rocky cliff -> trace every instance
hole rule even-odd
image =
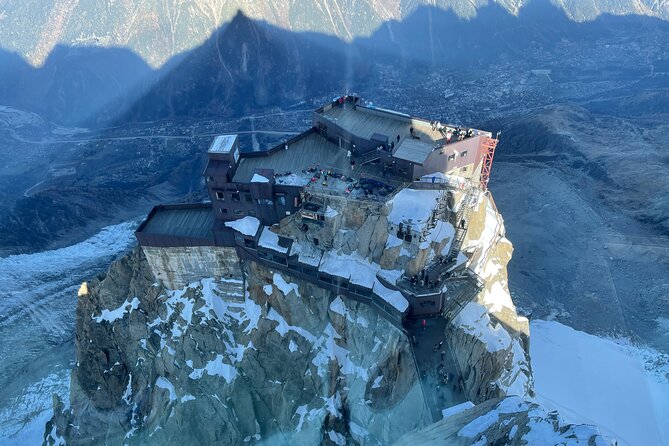
[[[430,411],[424,381],[422,385],[409,337],[369,306],[255,262],[224,261],[229,267],[212,270],[209,277],[182,276],[192,282],[180,285],[177,275],[159,281],[140,247],[113,263],[108,273],[81,286],[77,310],[77,364],[72,375],[70,408],[55,401],[55,416],[46,426],[45,444],[246,444],[390,444],[406,433],[436,432],[434,439],[455,435],[464,444],[479,442],[484,435],[514,444],[532,433],[563,435],[567,428],[554,415],[536,416],[537,407],[526,401],[533,397],[528,352],[529,333],[526,319],[518,317],[508,292],[506,268],[512,246],[504,237],[503,223],[490,196],[482,193],[475,202],[460,260],[486,280],[486,287],[447,327],[445,334],[461,374],[463,390],[469,402],[437,423]],[[419,269],[452,244],[453,229],[447,220],[433,226],[421,244],[399,244],[390,231],[403,198],[399,195],[386,202],[357,202],[331,198],[324,226],[307,236],[296,228],[297,218],[287,218],[272,230],[295,238],[306,254],[314,236],[343,267],[369,269],[390,275]],[[464,428],[484,416],[490,423],[473,433]],[[451,207],[463,206],[461,195],[450,196]],[[514,394],[504,405],[501,412],[495,403]],[[600,439],[594,427],[587,438]],[[174,265],[167,257],[162,264]]]

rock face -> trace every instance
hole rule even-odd
[[[453,321],[449,328],[449,335],[457,361],[462,372],[466,390],[470,401],[478,403],[491,399],[512,395],[527,397],[533,396],[533,392],[529,354],[529,325],[526,318],[518,316],[509,293],[506,266],[511,257],[513,247],[505,237],[503,220],[497,211],[491,195],[487,194],[480,196],[469,222],[468,230],[463,249],[470,256],[471,268],[479,274],[486,284],[485,289]]]
[[[563,423],[556,412],[548,413],[540,406],[517,397],[509,397],[501,400],[497,399],[487,401],[474,407],[455,412],[444,419],[425,428],[408,434],[400,438],[395,444],[396,446],[423,445],[441,445],[445,444],[462,446],[475,444],[488,445],[492,444],[515,445],[569,445],[573,444],[602,446],[617,444],[603,437],[595,427],[586,425],[571,425]]]
[[[444,440],[478,416],[494,412],[491,402],[515,394],[513,421],[524,434],[537,407],[525,402],[533,393],[528,354],[528,320],[518,317],[508,292],[506,270],[512,247],[504,237],[503,223],[489,195],[481,194],[475,203],[461,260],[486,280],[486,288],[447,326],[446,335],[462,375],[465,394],[476,406],[444,432],[432,418],[407,334],[393,325],[371,307],[255,262],[240,262],[233,249],[176,249],[138,248],[112,264],[108,273],[82,286],[79,295],[76,333],[77,364],[72,375],[70,408],[55,400],[55,416],[46,426],[45,444],[94,444],[242,444],[389,444],[412,430],[439,432]],[[393,236],[390,214],[396,204],[330,199],[325,224],[307,233],[300,231],[298,217],[287,218],[272,230],[294,238],[306,256],[316,236],[331,254],[370,270],[385,270],[386,277],[421,268],[451,244],[454,232],[448,221],[438,221],[421,242],[405,243]],[[548,431],[565,433],[562,425],[546,414]],[[485,438],[511,438],[511,421],[504,421],[508,428]],[[462,197],[450,197],[449,206],[461,205]],[[481,441],[479,435],[462,441]]]
[[[198,442],[205,444],[234,444],[253,439],[302,444],[337,442],[341,438],[353,438],[369,444],[386,444],[403,433],[429,422],[406,336],[365,305],[341,298],[307,283],[296,281],[252,262],[248,264],[246,298],[232,299],[220,290],[228,281],[242,278],[204,279],[174,292],[154,283],[149,264],[139,248],[113,264],[105,278],[92,281],[79,299],[77,323],[78,364],[72,378],[73,401],[70,410],[59,409],[47,432],[65,437],[68,444],[90,444],[102,441],[163,444]]]

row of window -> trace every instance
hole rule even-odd
[[[240,202],[241,200],[240,193],[238,192],[232,192],[230,195],[231,200],[235,202]],[[217,200],[223,201],[226,199],[225,192],[221,191],[216,191],[216,196]],[[244,196],[246,202],[251,202],[253,201],[252,197],[250,193],[245,193]]]
[[[251,210],[245,213],[244,210],[238,209],[234,209],[233,211],[233,215],[238,216],[246,215],[255,217],[257,215],[255,211]],[[227,208],[220,208],[219,210],[221,214],[226,215],[228,215],[229,212]]]
[[[448,156],[448,161],[452,161],[455,160],[456,156],[456,154],[455,153]],[[466,157],[468,153],[467,151],[464,151],[460,153],[460,157]]]
[[[277,204],[281,206],[286,206],[286,199],[285,195],[281,194],[276,195]],[[230,194],[232,202],[241,202],[240,192],[233,192]],[[216,199],[220,201],[225,201],[226,197],[225,192],[221,191],[216,191]],[[273,204],[272,200],[263,199],[259,199],[257,204],[269,205]],[[254,201],[250,193],[244,193],[244,197],[245,201],[250,203]]]

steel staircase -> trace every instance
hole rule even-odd
[[[475,273],[471,269],[466,269],[464,275],[467,282],[459,291],[455,296],[447,300],[441,314],[449,321],[456,317],[469,302],[473,301],[476,297],[485,287],[485,282]]]
[[[448,253],[446,257],[450,261],[457,259],[457,255],[467,234],[467,229],[469,222],[469,218],[473,210],[473,205],[478,195],[478,188],[472,187],[467,193],[462,204],[456,213],[455,224],[456,227],[455,236]]]
[[[354,158],[359,166],[361,166],[377,160],[380,159],[380,152],[381,152],[378,148],[370,151],[358,157],[354,157]]]

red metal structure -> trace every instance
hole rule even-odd
[[[487,137],[482,143],[483,148],[485,152],[483,156],[481,173],[480,178],[480,184],[483,191],[487,190],[488,183],[490,178],[490,174],[492,166],[494,154],[498,140],[498,139],[491,138]]]

